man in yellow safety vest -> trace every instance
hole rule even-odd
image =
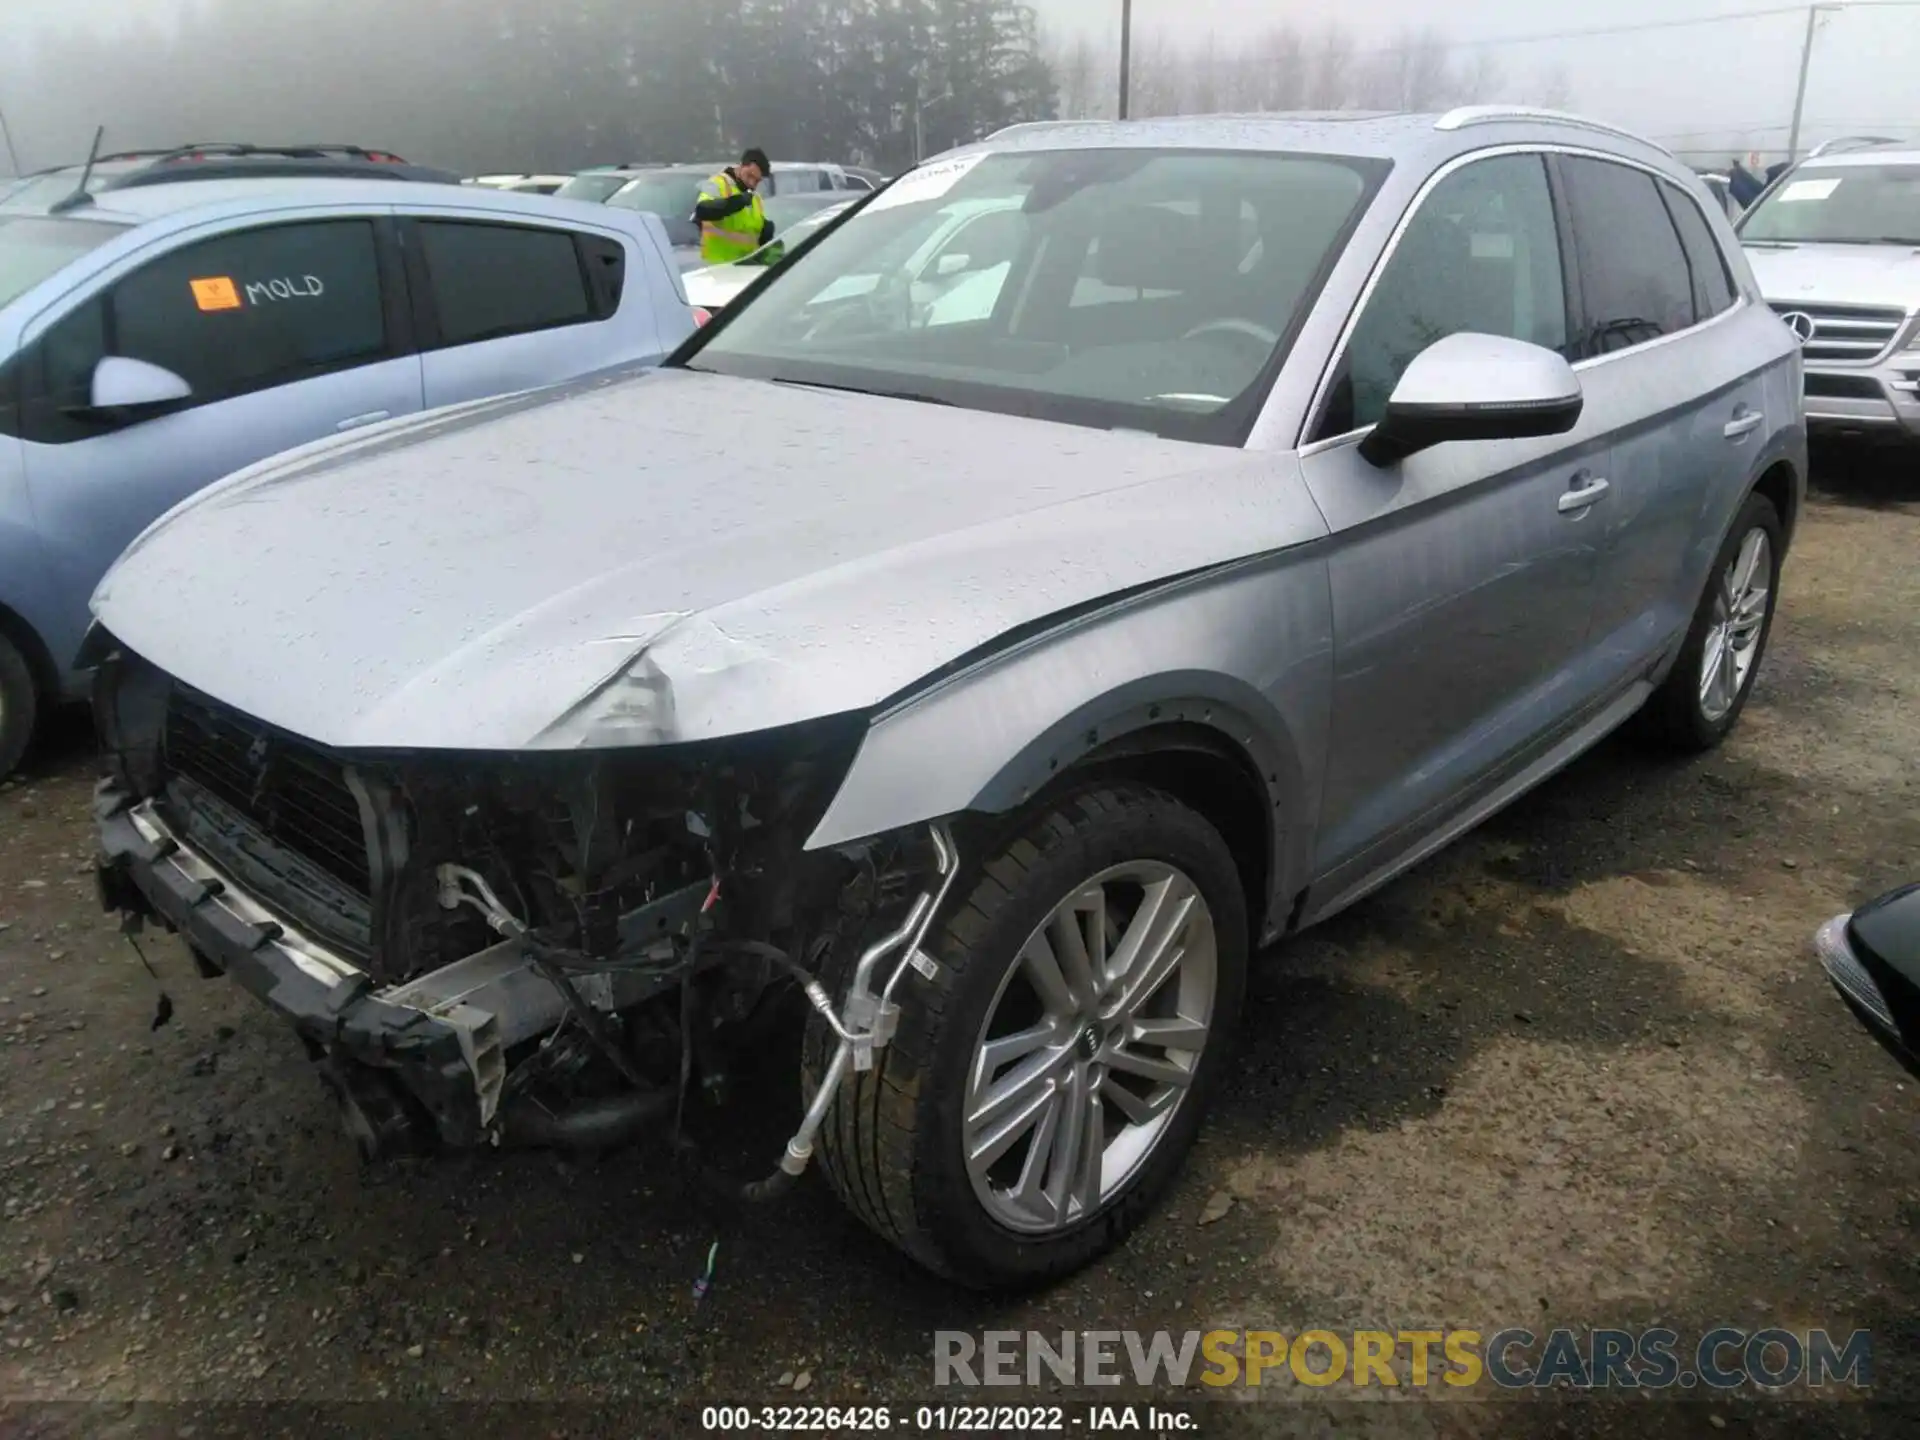
[[[703,183],[693,216],[700,226],[702,264],[712,265],[740,259],[771,240],[774,226],[766,218],[756,190],[771,168],[764,150],[749,148],[737,164],[722,171]]]

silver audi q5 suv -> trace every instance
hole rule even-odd
[[[783,1008],[806,1016],[784,1153],[720,1184],[751,1200],[779,1194],[818,1156],[833,1188],[878,1232],[939,1273],[982,1286],[1032,1283],[1086,1262],[1128,1233],[1175,1171],[1224,1080],[1251,954],[1355,902],[1628,722],[1688,750],[1718,744],[1752,693],[1807,472],[1799,349],[1760,296],[1723,212],[1664,150],[1563,114],[1482,109],[1389,118],[1272,116],[1024,126],[922,164],[820,230],[652,373],[467,405],[356,434],[241,472],[149,528],[102,583],[89,644],[110,771],[98,794],[103,902],[182,933],[203,972],[226,974],[298,1027],[366,1151],[483,1143],[613,1146],[743,1083]]]

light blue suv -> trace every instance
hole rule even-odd
[[[74,665],[93,588],[114,558],[155,518],[213,480],[288,448],[397,417],[663,357],[693,324],[659,219],[642,212],[368,175],[364,178],[187,178],[104,190],[86,199],[0,203],[0,778],[20,761],[40,713],[84,684]]]

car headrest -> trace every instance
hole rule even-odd
[[[1140,205],[1117,212],[1099,232],[1095,276],[1103,284],[1140,289],[1183,290],[1195,259],[1197,220],[1160,206]]]

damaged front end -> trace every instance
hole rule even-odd
[[[951,836],[938,824],[829,851],[802,849],[859,746],[864,717],[843,716],[721,741],[586,751],[334,753],[241,715],[120,649],[100,666],[94,706],[111,771],[96,794],[101,902],[136,926],[151,918],[186,938],[203,972],[227,974],[296,1025],[341,1103],[350,1130],[367,1156],[490,1143],[596,1148],[619,1144],[683,1111],[690,1095],[718,1092],[738,1057],[757,1049],[783,1002],[802,995],[838,1038],[836,1055],[774,1177],[747,1190],[764,1195],[805,1167],[814,1133],[848,1069],[868,1067],[892,1034],[894,989],[909,965],[933,966],[919,948],[957,861]],[[838,1007],[820,982],[823,974],[853,977]]]

